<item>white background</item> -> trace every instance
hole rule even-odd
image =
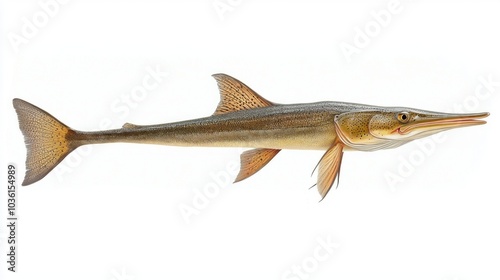
[[[388,11],[388,1],[212,1],[68,1],[26,37],[22,33],[27,21],[43,20],[43,1],[1,1],[1,150],[2,181],[9,161],[18,165],[18,181],[24,176],[25,149],[11,100],[17,96],[37,105],[78,130],[99,130],[107,120],[114,129],[126,122],[145,124],[162,123],[211,115],[218,101],[218,90],[211,74],[223,72],[240,79],[269,100],[282,103],[334,100],[393,106],[398,105],[438,111],[491,111],[487,125],[445,132],[438,141],[423,147],[412,143],[396,149],[371,153],[348,152],[344,155],[340,185],[321,202],[315,189],[307,190],[316,180],[309,175],[323,153],[319,151],[284,151],[254,177],[234,185],[230,184],[237,173],[230,166],[239,164],[240,149],[212,148],[184,148],[126,144],[96,145],[72,155],[42,181],[18,190],[18,273],[6,271],[5,187],[1,192],[1,279],[10,279],[376,279],[426,279],[455,280],[500,278],[500,190],[498,182],[498,117],[500,85],[475,95],[476,88],[482,87],[481,79],[500,81],[499,4],[492,1],[400,1],[396,13],[382,26],[374,21],[374,15]],[[147,95],[126,106],[120,98],[132,97],[151,68],[168,73]],[[347,44],[356,47],[355,37],[368,26],[372,36],[347,59],[340,46]],[[321,245],[327,239],[337,245],[328,252]],[[385,178],[390,174],[400,176],[401,181],[392,184]],[[196,209],[196,215],[182,215],[182,207]],[[204,201],[199,197],[209,190],[211,197]],[[17,45],[12,43],[13,38],[25,38]],[[293,274],[299,268],[305,274]]]

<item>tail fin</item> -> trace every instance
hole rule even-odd
[[[43,110],[27,102],[20,99],[13,99],[13,105],[18,115],[20,129],[24,136],[27,150],[26,167],[26,172],[24,180],[22,184],[24,186],[37,182],[44,177],[72,151],[77,148],[67,137],[77,133]]]

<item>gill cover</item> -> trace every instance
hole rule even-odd
[[[415,118],[411,114],[405,111],[402,111],[397,113],[393,112],[380,112],[374,115],[369,122],[369,131],[373,136],[378,138],[400,140],[403,138],[401,134],[397,133],[401,126],[409,122],[411,118]]]
[[[356,112],[349,112],[340,114],[335,117],[335,125],[337,134],[342,142],[348,147],[355,150],[368,151],[372,151],[396,147],[406,143],[405,141],[399,141],[400,139],[394,136],[393,132],[398,129],[401,124],[397,117],[397,114],[392,112],[370,111],[360,111]]]

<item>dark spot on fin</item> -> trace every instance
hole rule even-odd
[[[241,162],[240,171],[236,178],[234,182],[238,182],[243,180],[251,176],[260,170],[268,163],[269,163],[280,150],[278,149],[264,149],[258,148],[260,149],[254,149],[246,151],[241,154],[240,158]]]
[[[276,105],[259,95],[245,84],[234,78],[225,74],[216,74],[211,75],[216,79],[220,93],[220,101],[213,115],[223,114],[236,111],[243,110],[266,107]]]

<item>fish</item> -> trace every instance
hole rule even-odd
[[[344,102],[327,101],[311,103],[293,104],[282,104],[271,102],[258,94],[242,82],[228,75],[220,73],[212,75],[215,79],[219,88],[220,100],[214,113],[207,117],[170,123],[151,125],[141,125],[126,123],[121,128],[101,131],[80,131],[71,128],[43,110],[30,103],[18,98],[13,99],[13,105],[18,116],[19,126],[24,138],[27,152],[26,157],[26,169],[23,186],[32,184],[42,179],[62,161],[71,152],[84,145],[112,143],[135,143],[173,146],[228,147],[251,148],[240,155],[240,170],[234,182],[238,182],[248,178],[256,173],[269,163],[282,150],[294,149],[307,150],[321,150],[325,152],[314,169],[317,170],[317,190],[323,200],[339,177],[344,151],[374,151],[399,147],[411,141],[450,129],[485,124],[484,118],[488,116],[488,112],[465,114],[445,113],[402,107],[386,107]]]

